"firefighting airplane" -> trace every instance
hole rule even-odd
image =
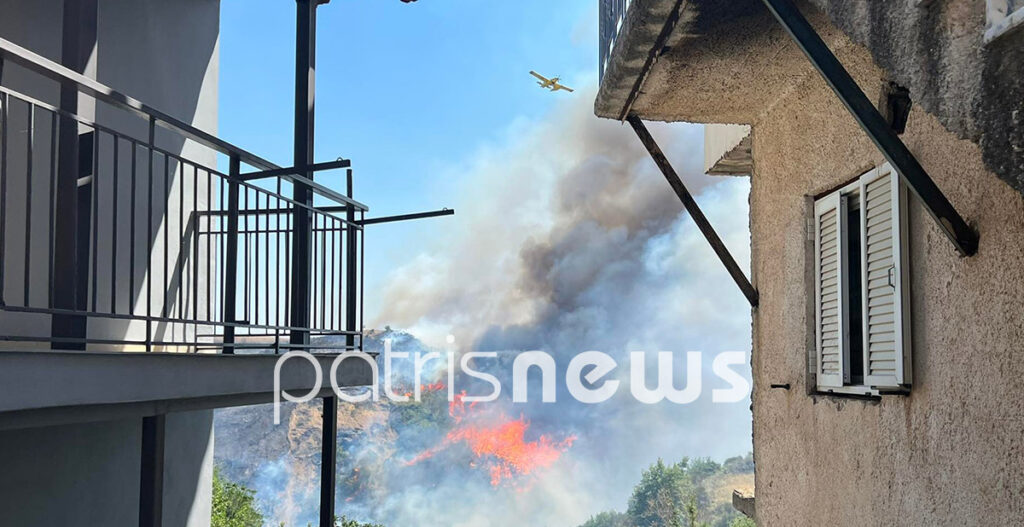
[[[559,84],[560,78],[556,77],[549,79],[541,75],[534,71],[530,71],[530,74],[539,79],[538,85],[542,88],[546,88],[553,92],[561,90],[564,90],[571,93],[575,91],[572,88]]]

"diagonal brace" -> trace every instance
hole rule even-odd
[[[627,119],[676,194],[731,276],[746,297],[753,308],[757,307],[759,300],[759,295],[738,265],[675,171],[666,157],[639,117],[631,114]]]
[[[978,235],[963,219],[913,155],[890,127],[884,118],[829,49],[811,25],[790,0],[763,0],[766,6],[791,36],[889,162],[924,205],[926,209],[962,256],[972,256],[978,251]]]

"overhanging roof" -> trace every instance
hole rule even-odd
[[[595,104],[595,112],[600,118],[623,119],[629,112],[646,120],[751,124],[762,110],[778,98],[781,90],[815,72],[800,50],[759,0],[634,0],[629,9],[603,77]],[[808,17],[820,31],[823,39],[839,53],[835,46],[843,37],[818,10],[807,10]]]

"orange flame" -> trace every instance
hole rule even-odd
[[[560,441],[556,441],[542,434],[536,441],[526,441],[526,435],[531,424],[522,416],[518,419],[512,419],[500,414],[496,420],[472,419],[469,423],[463,420],[475,410],[476,401],[467,406],[464,400],[467,392],[463,391],[455,395],[449,406],[449,413],[455,424],[440,445],[419,454],[405,464],[414,465],[457,443],[465,443],[479,462],[471,461],[470,467],[484,466],[489,472],[491,485],[496,486],[515,477],[528,475],[538,470],[550,467],[560,458],[561,454],[571,447],[576,437],[571,435]]]
[[[526,442],[525,435],[530,425],[522,416],[518,419],[491,426],[468,425],[457,428],[448,433],[447,441],[453,443],[461,441],[466,443],[476,457],[485,461],[490,473],[492,486],[497,486],[503,481],[517,476],[531,474],[536,470],[549,467],[555,463],[564,451],[571,447],[576,438],[571,436],[557,442],[541,434],[537,441]]]

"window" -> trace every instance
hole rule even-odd
[[[986,27],[984,38],[985,43],[989,43],[1024,22],[1024,0],[987,0]]]
[[[872,394],[908,390],[911,383],[906,196],[906,189],[889,164],[861,175],[855,182],[815,201],[813,226],[814,230],[816,379],[818,391],[859,394]]]

